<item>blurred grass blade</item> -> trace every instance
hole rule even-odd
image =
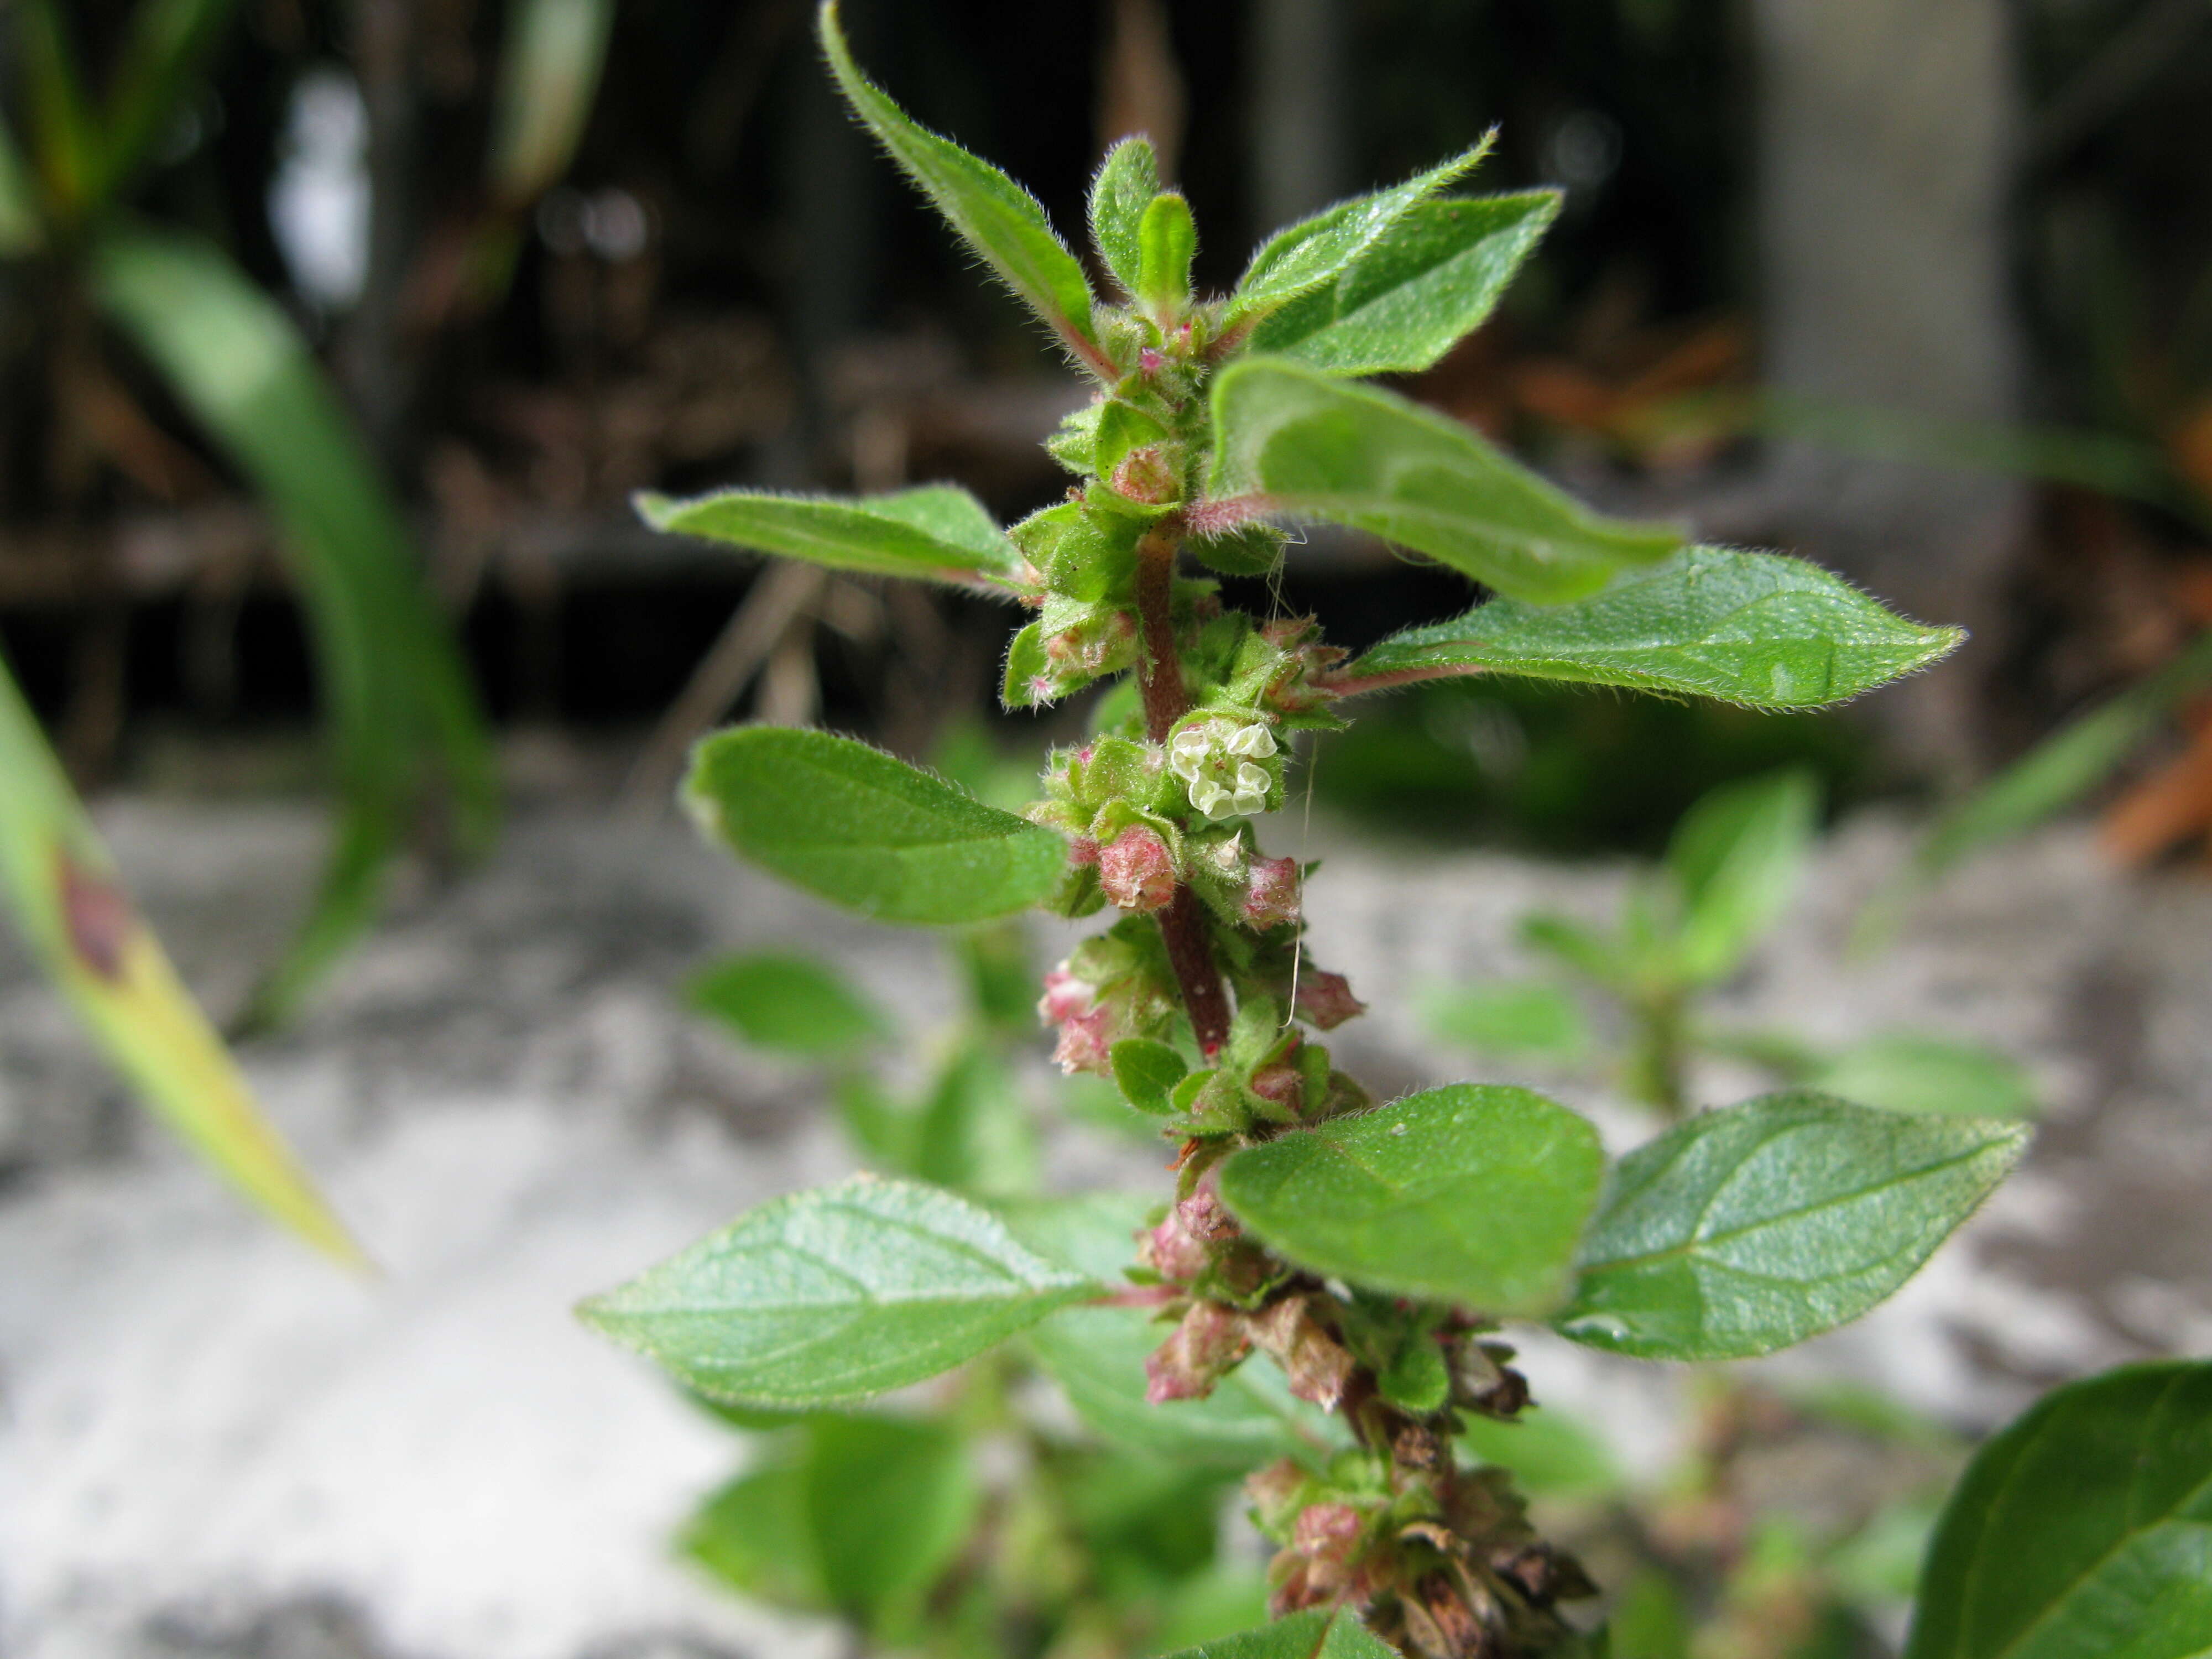
[[[238,0],[142,0],[134,13],[104,101],[105,118],[98,168],[88,193],[95,205],[112,200],[179,115],[182,95],[238,9]]]
[[[366,1265],[359,1249],[317,1193],[280,1135],[259,1113],[242,1076],[120,886],[109,858],[6,667],[0,660],[0,881],[34,957],[66,996],[115,1066],[177,1133],[258,1206],[330,1255],[349,1265]]]
[[[98,165],[98,138],[87,103],[75,52],[59,9],[52,0],[15,0],[15,40],[29,106],[34,161],[51,204],[67,216],[78,215],[86,204]]]
[[[286,315],[216,250],[191,239],[137,227],[106,234],[91,251],[99,302],[161,371],[177,396],[254,484],[281,524],[314,641],[342,796],[342,819],[315,908],[288,954],[258,992],[249,1023],[277,1022],[375,915],[381,872],[414,809],[434,783],[450,788],[461,850],[481,851],[495,830],[499,807],[489,743],[458,653],[413,570],[408,532],[320,369]]]
[[[1939,820],[1916,854],[1915,869],[1923,878],[1941,873],[1975,851],[2033,828],[2076,801],[2109,777],[2174,707],[2212,681],[2212,633],[2207,633],[2158,672],[2064,726]]]
[[[35,251],[44,238],[36,180],[5,122],[0,120],[0,258],[20,257]]]
[[[614,0],[516,0],[510,7],[502,46],[489,165],[489,179],[495,201],[509,211],[527,205],[564,173],[583,135],[604,67],[615,10]]]

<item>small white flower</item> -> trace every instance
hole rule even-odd
[[[1263,725],[1255,723],[1242,727],[1227,740],[1224,747],[1231,755],[1261,758],[1271,757],[1277,753],[1277,745],[1268,728]]]
[[[1189,793],[1194,807],[1210,819],[1218,819],[1228,815],[1232,805],[1231,791],[1209,780],[1199,779],[1190,782]]]
[[[1240,763],[1236,778],[1236,787],[1231,798],[1234,810],[1240,815],[1257,814],[1265,809],[1269,793],[1270,779],[1263,769],[1249,761]]]
[[[1201,728],[1189,727],[1176,732],[1170,739],[1169,765],[1171,771],[1188,782],[1195,782],[1211,755],[1212,745],[1205,732]]]

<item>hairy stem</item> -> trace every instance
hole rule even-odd
[[[1135,585],[1140,635],[1138,673],[1149,738],[1163,744],[1190,707],[1176,650],[1172,618],[1172,583],[1182,527],[1172,517],[1151,530],[1139,544]],[[1170,905],[1158,913],[1158,922],[1185,1009],[1203,1054],[1211,1057],[1227,1042],[1230,1006],[1213,955],[1203,908],[1188,884],[1178,885]]]

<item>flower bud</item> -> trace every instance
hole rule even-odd
[[[1142,1238],[1139,1248],[1140,1260],[1167,1280],[1176,1284],[1189,1284],[1210,1266],[1211,1255],[1205,1241],[1193,1232],[1177,1210],[1172,1212]]]
[[[1238,1231],[1237,1224],[1218,1198],[1218,1165],[1206,1172],[1189,1195],[1178,1201],[1174,1213],[1189,1236],[1212,1243],[1232,1237]]]
[[[1121,832],[1099,855],[1101,884],[1109,900],[1124,910],[1147,912],[1162,909],[1172,901],[1179,877],[1173,853],[1158,832],[1142,824],[1133,824]]]
[[[1224,1304],[1202,1301],[1193,1304],[1175,1333],[1146,1362],[1148,1403],[1157,1405],[1177,1400],[1203,1398],[1211,1393],[1218,1380],[1249,1354],[1251,1345],[1243,1316]]]
[[[1247,890],[1242,908],[1243,919],[1249,927],[1260,931],[1297,920],[1300,915],[1300,887],[1298,863],[1290,857],[1254,860],[1250,862],[1247,874]]]
[[[1152,506],[1173,502],[1181,493],[1175,473],[1158,447],[1149,446],[1129,452],[1115,469],[1110,484],[1116,492],[1132,501]]]
[[[1344,975],[1324,970],[1306,970],[1299,977],[1295,997],[1295,1007],[1299,1017],[1320,1030],[1331,1030],[1364,1012],[1366,1006],[1354,996]]]
[[[1091,1008],[1095,1000],[1095,991],[1088,982],[1075,976],[1064,963],[1048,972],[1043,979],[1044,993],[1037,1006],[1039,1016],[1046,1023],[1061,1024]]]
[[[1113,1040],[1108,1010],[1096,1007],[1062,1021],[1060,1035],[1053,1056],[1065,1074],[1083,1073],[1111,1077],[1110,1049]]]

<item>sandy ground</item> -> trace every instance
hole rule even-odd
[[[567,1307],[769,1194],[836,1175],[847,1159],[802,1074],[747,1058],[679,1012],[672,993],[687,969],[726,948],[799,944],[836,957],[921,1030],[948,1009],[933,943],[843,920],[725,863],[675,823],[645,827],[544,811],[519,822],[494,865],[441,895],[412,894],[297,1030],[250,1052],[252,1078],[386,1269],[374,1283],[349,1282],[241,1212],[118,1095],[16,954],[0,945],[0,1630],[7,1659],[796,1659],[836,1650],[827,1634],[738,1606],[668,1559],[667,1531],[740,1457],[736,1440],[569,1321]],[[1839,952],[1848,916],[1903,845],[1895,827],[1869,822],[1838,837],[1790,927],[1728,994],[1729,1013],[1838,1040],[1894,1024],[1990,1039],[2030,1063],[2050,1105],[2029,1164],[1928,1271],[1871,1319],[1768,1364],[1862,1376],[1963,1426],[1992,1425],[2049,1382],[2129,1358],[2212,1350],[2212,883],[2118,878],[2066,831],[1991,858],[1916,908],[1895,949],[1856,966]],[[1534,904],[1605,915],[1624,872],[1483,856],[1424,859],[1344,850],[1321,835],[1329,863],[1311,892],[1317,953],[1383,1011],[1340,1034],[1352,1067],[1389,1090],[1467,1075],[1401,1009],[1405,994],[1435,980],[1518,970],[1512,924]],[[120,858],[195,983],[218,1008],[235,1002],[313,872],[317,831],[304,811],[121,801],[104,815]],[[1539,1340],[1528,1364],[1543,1395],[1606,1425],[1630,1467],[1656,1474],[1677,1443],[1679,1377]],[[1067,1185],[1146,1181],[1151,1156],[1073,1129],[1054,1136],[1053,1167]],[[1563,1086],[1621,1145],[1645,1130],[1617,1102]],[[1747,1079],[1701,1076],[1701,1097],[1735,1098]]]

